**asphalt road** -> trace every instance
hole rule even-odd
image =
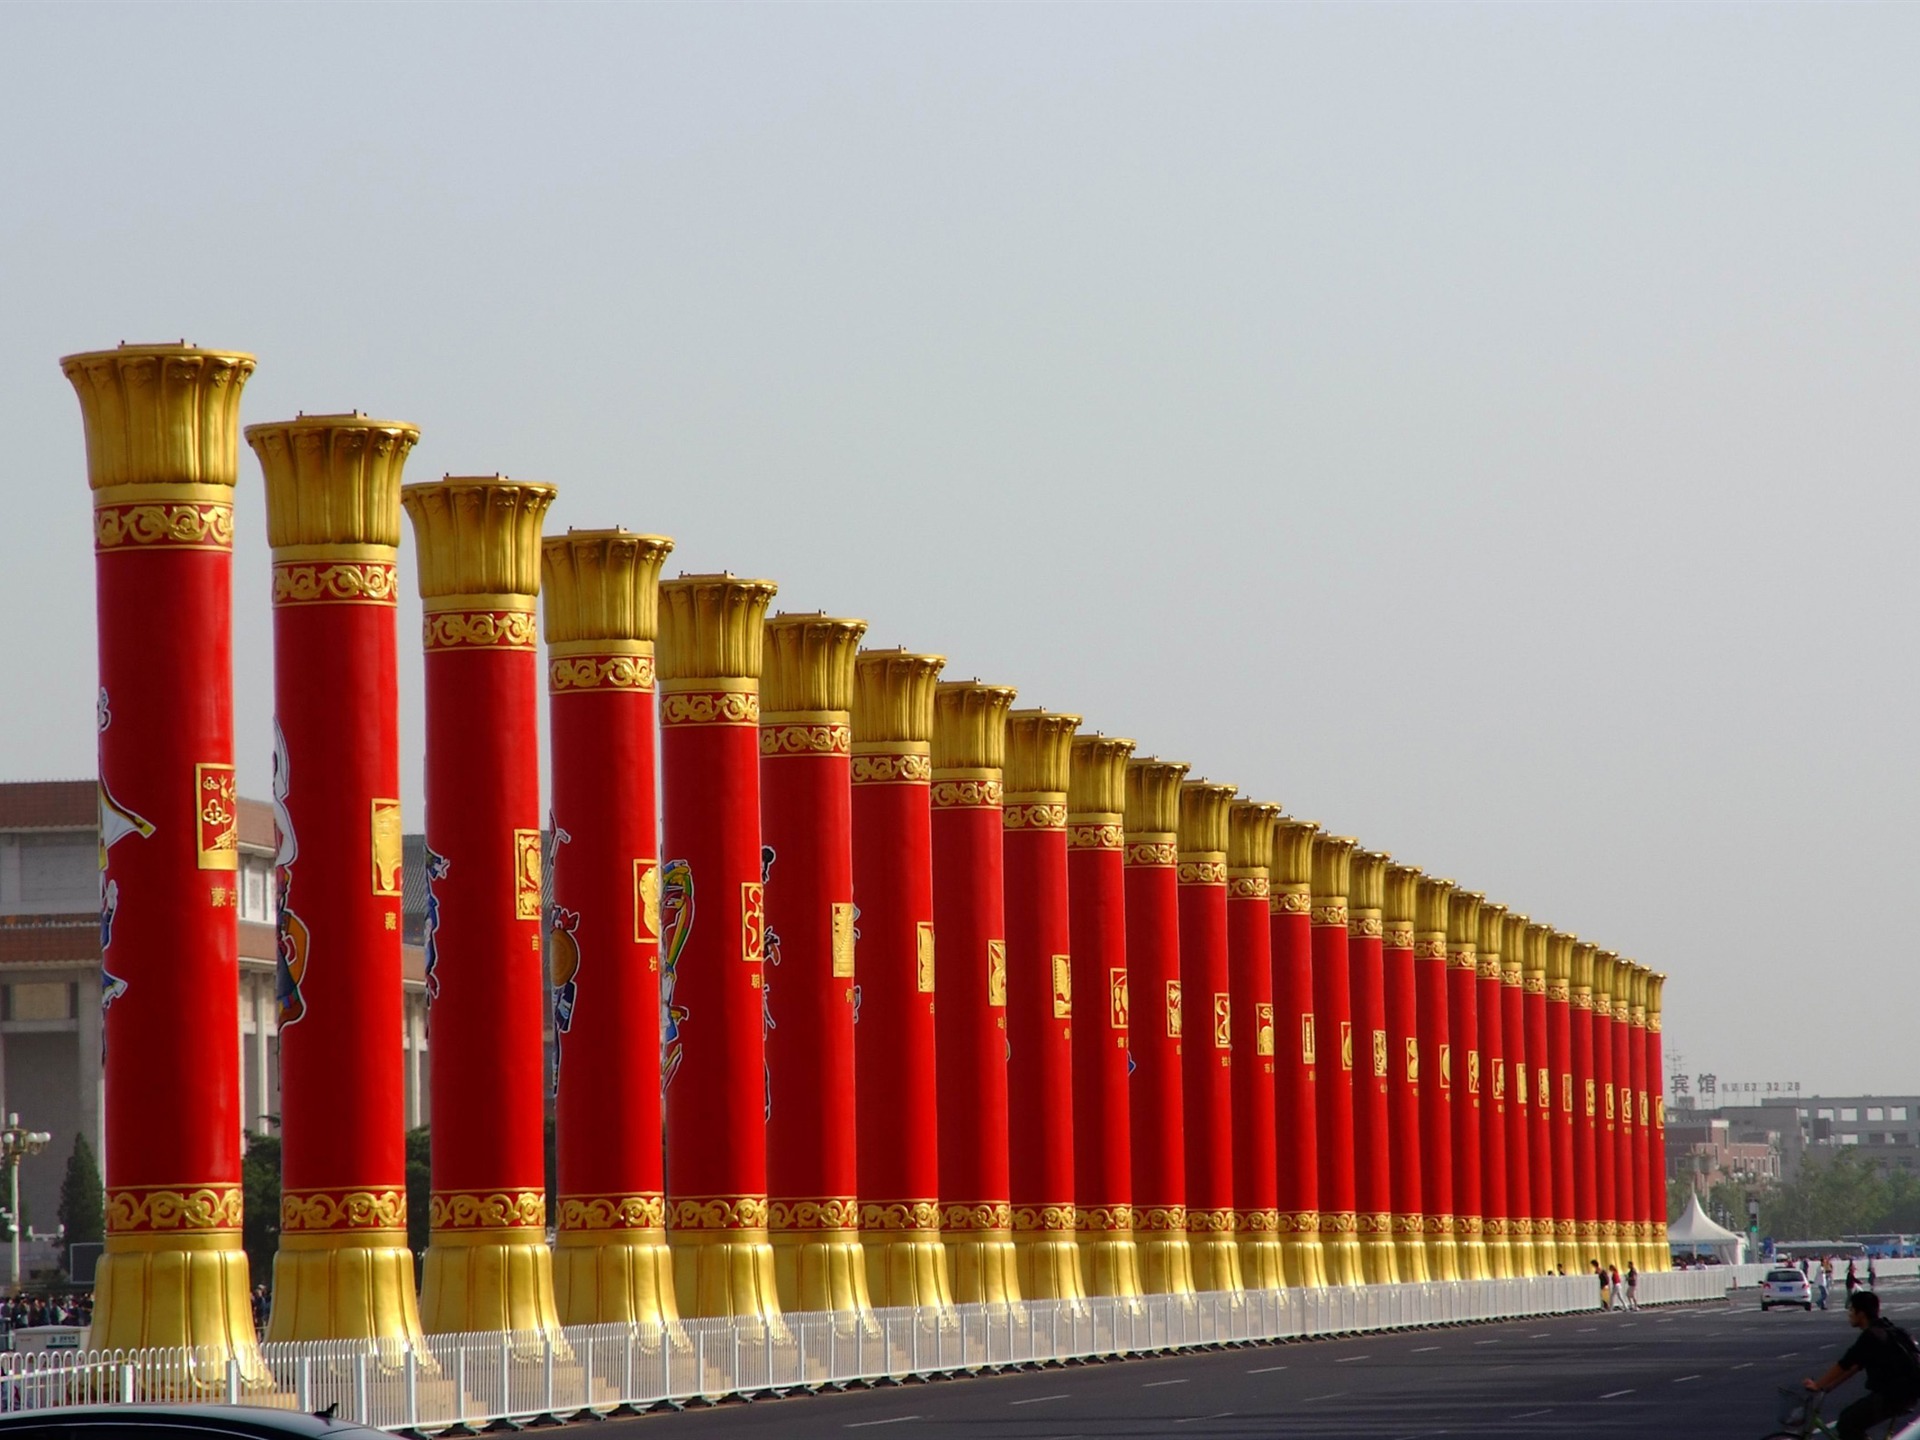
[[[1832,1312],[1758,1311],[1757,1302],[1518,1321],[1112,1362],[827,1395],[804,1395],[617,1421],[593,1429],[608,1440],[719,1440],[723,1437],[779,1435],[784,1440],[891,1440],[895,1437],[993,1437],[998,1440],[1165,1436],[1186,1440],[1263,1436],[1410,1439],[1414,1437],[1692,1437],[1696,1440],[1755,1440],[1773,1430],[1777,1388],[1824,1369],[1852,1338],[1837,1298]],[[1920,1286],[1889,1284],[1882,1295],[1895,1320],[1920,1330]]]

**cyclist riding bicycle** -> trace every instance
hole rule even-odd
[[[1920,1402],[1920,1351],[1907,1331],[1880,1316],[1879,1296],[1863,1289],[1847,1297],[1848,1323],[1860,1333],[1847,1351],[1820,1377],[1803,1382],[1808,1391],[1829,1392],[1864,1370],[1868,1393],[1845,1407],[1837,1418],[1836,1431],[1841,1440],[1865,1440],[1870,1426],[1902,1416]]]

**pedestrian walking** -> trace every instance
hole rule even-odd
[[[1602,1269],[1599,1260],[1595,1259],[1591,1261],[1592,1271],[1598,1283],[1600,1303],[1603,1310],[1611,1309],[1611,1294],[1608,1276]]]
[[[1858,1285],[1858,1281],[1855,1261],[1849,1258],[1845,1275],[1845,1289],[1850,1300]]]
[[[1637,1291],[1638,1274],[1636,1265],[1631,1260],[1626,1275],[1626,1291],[1627,1307],[1631,1310],[1638,1310]]]
[[[1873,1257],[1869,1256],[1867,1268],[1867,1289],[1877,1291],[1877,1270]]]
[[[1828,1309],[1829,1279],[1825,1266],[1815,1269],[1813,1280],[1813,1294],[1816,1305],[1822,1311]]]
[[[1611,1300],[1612,1308],[1623,1311],[1626,1307],[1621,1275],[1617,1265],[1609,1266],[1609,1277],[1611,1289]]]

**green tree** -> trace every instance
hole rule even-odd
[[[249,1136],[242,1164],[243,1211],[243,1240],[254,1284],[270,1283],[279,1238],[282,1146],[278,1136]]]
[[[408,1213],[408,1244],[416,1258],[416,1266],[428,1243],[430,1232],[430,1199],[431,1195],[430,1132],[425,1125],[408,1132],[405,1138],[405,1169]]]
[[[102,1243],[104,1239],[104,1188],[96,1158],[84,1134],[77,1131],[67,1163],[59,1197],[58,1218],[64,1229],[63,1267],[71,1273],[71,1249],[76,1243]]]

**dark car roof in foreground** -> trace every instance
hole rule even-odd
[[[381,1431],[298,1411],[264,1407],[204,1404],[196,1405],[99,1405],[53,1408],[0,1415],[0,1434],[25,1436],[81,1433],[105,1428],[260,1437],[301,1440],[389,1440]]]

